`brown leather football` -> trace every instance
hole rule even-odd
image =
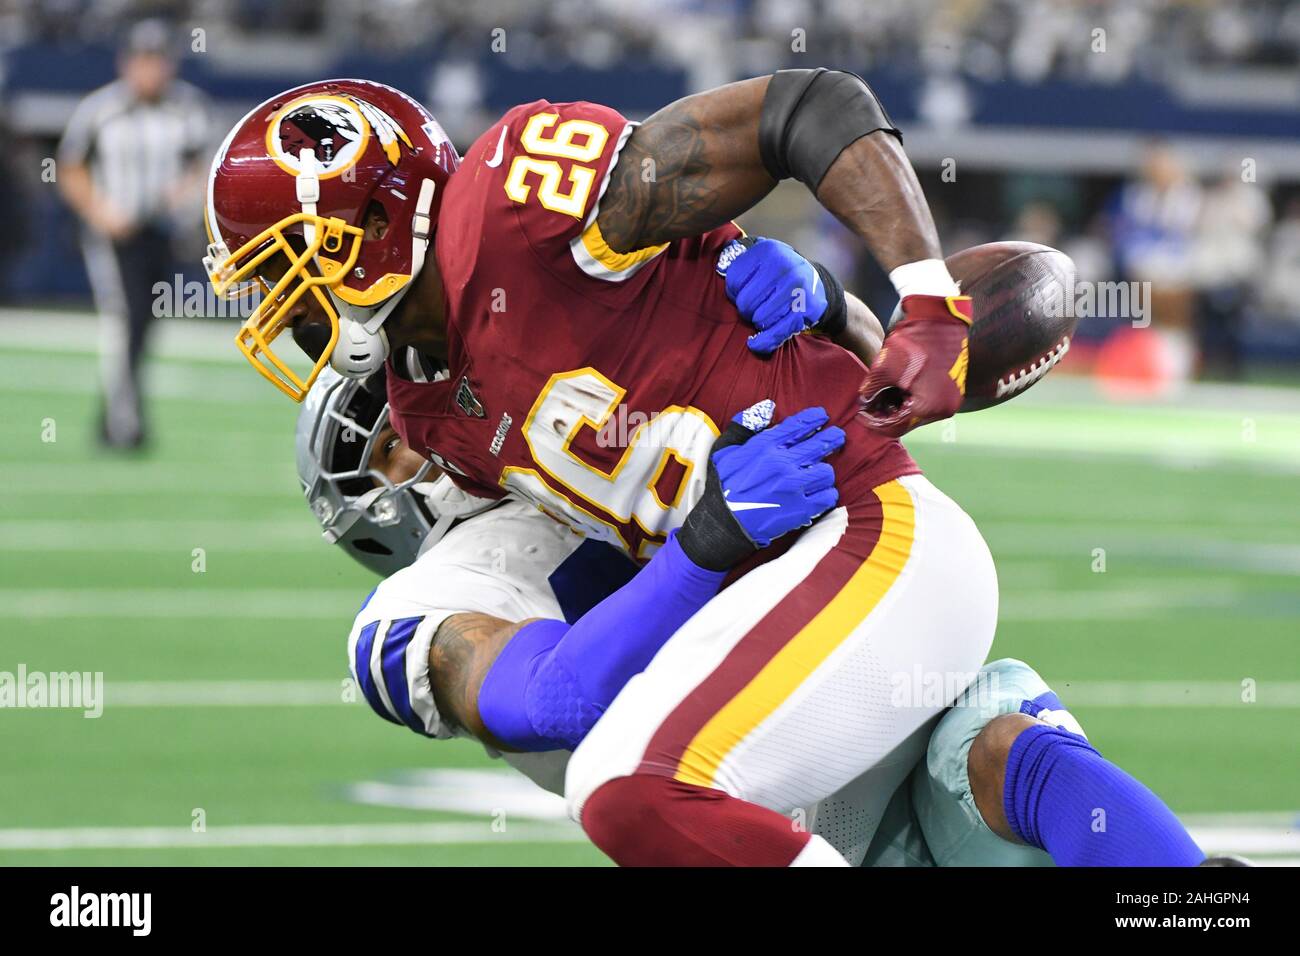
[[[1055,366],[1068,350],[1078,320],[1068,302],[1074,291],[1075,268],[1071,259],[1057,249],[1029,242],[1005,241],[976,246],[951,255],[946,260],[950,274],[973,301],[974,319],[969,338],[969,361],[965,399],[960,411],[967,412],[998,405],[1029,388]]]

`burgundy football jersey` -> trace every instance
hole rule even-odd
[[[858,388],[866,373],[857,357],[817,336],[801,335],[766,358],[747,349],[748,327],[726,295],[718,256],[741,232],[731,224],[696,237],[622,255],[608,249],[594,220],[610,169],[633,127],[618,112],[596,104],[536,102],[514,108],[470,147],[444,194],[436,236],[436,259],[447,294],[449,378],[435,382],[412,382],[388,372],[392,422],[408,445],[446,468],[465,489],[480,495],[515,494],[579,529],[643,559],[681,522],[702,491],[708,453],[719,430],[735,413],[766,397],[775,400],[778,420],[806,406],[820,405],[849,433],[845,448],[832,458],[843,504],[864,496],[873,486],[918,469],[900,444],[870,432],[859,418]]]

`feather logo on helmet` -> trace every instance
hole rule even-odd
[[[377,137],[388,161],[395,166],[399,163],[402,143],[409,149],[414,148],[408,136],[390,116],[372,105],[346,95],[313,94],[291,102],[274,114],[267,127],[266,141],[268,153],[285,171],[295,175],[300,171],[300,157],[302,149],[311,149],[322,179],[338,176],[354,166],[363,155],[372,135]]]

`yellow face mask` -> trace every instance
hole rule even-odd
[[[229,298],[239,297],[261,289],[263,297],[237,334],[234,342],[255,369],[294,401],[300,404],[328,361],[339,337],[339,316],[327,290],[332,290],[346,301],[371,297],[343,292],[342,281],[356,263],[365,231],[336,218],[299,213],[287,217],[255,236],[233,253],[228,253],[220,242],[210,246],[204,263],[216,294]],[[309,289],[331,324],[329,341],[306,378],[301,377],[272,349],[272,343],[290,324],[288,317],[294,306]],[[271,286],[263,267],[278,255],[289,265]],[[298,225],[309,239],[296,250],[287,230]]]

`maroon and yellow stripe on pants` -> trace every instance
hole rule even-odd
[[[911,552],[915,529],[914,503],[907,489],[897,479],[875,487],[866,502],[848,508],[848,525],[841,538],[805,577],[741,639],[722,661],[661,724],[648,745],[638,771],[671,776],[684,783],[710,788],[727,754],[774,713],[867,618],[901,574]]]

